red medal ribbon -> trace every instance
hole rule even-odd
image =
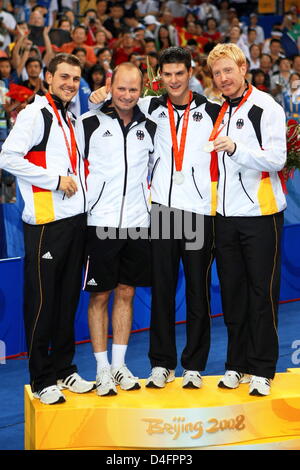
[[[228,120],[219,130],[219,128],[226,112],[229,105],[230,104],[226,101],[225,101],[222,106],[220,112],[216,121],[213,129],[209,138],[209,142],[215,140],[226,126],[228,124]],[[229,119],[230,120],[238,110],[247,100],[253,90],[253,88],[251,84],[249,84],[249,87],[246,93],[242,99]]]
[[[71,148],[66,134],[56,105],[50,93],[48,93],[45,95],[54,112],[63,133],[67,149],[71,165],[73,173],[74,174],[76,175],[77,157],[77,152],[75,135],[72,123],[68,115],[67,116],[68,125],[70,130],[70,136]]]
[[[179,149],[178,148],[176,129],[175,123],[174,112],[172,104],[168,97],[167,103],[169,115],[169,119],[172,141],[172,145],[174,154],[176,171],[181,172],[183,162],[185,146],[187,131],[189,116],[190,106],[192,99],[193,95],[191,91],[190,91],[188,104],[184,112],[183,123]]]

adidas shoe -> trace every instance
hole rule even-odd
[[[151,374],[147,380],[146,383],[146,387],[151,388],[164,388],[166,384],[175,380],[175,376],[174,371],[163,367],[154,367],[152,370]]]
[[[253,396],[267,396],[270,394],[271,390],[271,380],[267,378],[264,377],[252,376],[250,383],[249,390],[249,394]]]
[[[45,388],[37,392],[33,393],[34,397],[39,399],[41,403],[49,405],[63,403],[66,401],[64,396],[56,385],[52,385],[52,386],[45,387]]]
[[[230,370],[226,370],[225,374],[218,384],[218,387],[221,388],[233,389],[238,388],[239,385],[245,383],[249,383],[250,379],[248,375],[236,371]]]
[[[111,373],[111,371],[110,367],[106,367],[101,369],[99,373],[96,377],[96,391],[97,395],[102,396],[110,396],[117,395],[117,390],[116,388],[114,379]]]
[[[199,372],[197,371],[185,370],[183,374],[183,378],[182,385],[183,388],[196,389],[200,389],[202,386],[202,378]]]
[[[141,388],[140,384],[137,377],[134,377],[132,373],[130,371],[126,366],[127,365],[122,365],[120,368],[116,369],[112,369],[112,375],[115,381],[116,385],[120,385],[120,388],[124,390],[130,391],[131,390],[137,390]]]
[[[61,391],[63,389],[67,389],[72,392],[82,394],[82,393],[86,393],[92,391],[96,387],[94,383],[93,382],[89,382],[81,378],[77,373],[74,373],[62,380],[57,380],[57,385]]]

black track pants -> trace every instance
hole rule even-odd
[[[226,369],[269,378],[274,378],[278,356],[278,344],[277,319],[280,284],[280,245],[283,222],[283,212],[274,215],[253,217],[223,217],[217,213],[216,220],[216,257],[218,273],[220,281],[224,318],[228,334],[228,343]]]
[[[204,243],[200,249],[187,249],[186,227],[183,222],[182,239],[175,239],[171,223],[171,236],[166,240],[161,236],[157,239],[151,238],[152,252],[152,303],[150,337],[150,347],[149,356],[152,367],[158,366],[175,369],[177,362],[177,356],[175,332],[175,299],[180,259],[182,261],[184,270],[186,287],[186,344],[181,357],[182,366],[188,370],[196,370],[201,371],[205,369],[210,345],[210,283],[211,265],[214,254],[214,218],[209,216],[200,216],[204,225]],[[194,223],[196,214],[192,214]],[[177,211],[183,215],[185,211]]]
[[[25,252],[25,276],[24,314],[25,328],[29,359],[30,382],[33,392],[38,391],[45,387],[56,384],[57,379],[63,379],[78,369],[72,363],[75,349],[74,340],[74,320],[81,289],[83,258],[83,254],[86,232],[86,213],[75,216],[43,225],[32,225],[24,224]]]

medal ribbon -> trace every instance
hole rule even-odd
[[[46,93],[46,97],[54,112],[60,127],[62,130],[64,137],[69,157],[72,169],[74,174],[76,175],[77,157],[77,152],[75,135],[73,127],[70,119],[68,115],[67,116],[68,125],[70,130],[70,134],[71,148],[65,131],[56,105],[50,93]]]
[[[176,171],[181,172],[183,162],[185,146],[187,131],[189,116],[190,106],[192,99],[193,95],[191,91],[190,91],[188,104],[184,112],[183,123],[179,149],[178,150],[178,146],[176,130],[174,114],[174,110],[171,102],[168,97],[167,103],[169,115],[169,120],[172,140],[172,144],[175,160],[175,165]]]
[[[215,140],[226,126],[230,120],[242,105],[245,103],[252,92],[253,88],[251,84],[250,84],[248,89],[246,93],[240,102],[227,122],[219,129],[225,114],[228,108],[229,104],[227,101],[224,102],[221,108],[220,112],[216,121],[213,129],[209,138],[209,142]]]

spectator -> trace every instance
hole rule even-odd
[[[253,86],[254,86],[260,90],[269,93],[270,91],[267,82],[265,73],[261,70],[261,69],[257,68],[256,69],[252,71],[252,82]]]
[[[151,52],[157,52],[156,45],[156,43],[154,39],[150,38],[145,38],[144,42],[145,44],[144,51],[145,55],[147,55]]]
[[[145,56],[143,54],[143,57],[140,53],[136,52],[134,52],[130,54],[128,63],[129,62],[132,63],[138,68],[141,70],[144,68],[146,68]]]
[[[282,105],[283,103],[283,98],[282,93],[287,91],[289,84],[289,80],[291,72],[291,65],[289,59],[283,57],[279,59],[279,71],[273,74],[271,78],[271,93],[275,100]]]
[[[272,59],[270,55],[266,54],[262,54],[260,58],[260,68],[265,74],[265,82],[268,89],[270,90],[271,79],[272,73]]]
[[[121,34],[121,35],[117,41],[114,45],[114,62],[116,66],[120,64],[129,60],[129,56],[134,52],[138,52],[141,56],[144,52],[144,49],[142,43],[139,47],[135,47],[134,40],[130,33],[126,32]]]
[[[263,45],[262,52],[263,53],[271,54],[270,53],[270,49],[271,41],[274,39],[279,40],[279,49],[281,49],[281,43],[282,33],[280,29],[280,25],[274,24],[271,33],[271,37],[266,39]]]
[[[179,44],[178,35],[176,27],[172,24],[174,19],[172,14],[170,10],[166,8],[165,8],[159,17],[160,24],[164,24],[168,27],[171,40],[172,44],[177,45],[178,47]]]
[[[148,38],[154,39],[157,37],[159,28],[161,24],[159,23],[154,15],[147,15],[143,20],[146,27],[145,32],[145,39]]]
[[[0,80],[3,81],[5,87],[8,89],[11,82],[18,82],[18,77],[15,71],[12,71],[12,67],[11,60],[7,57],[0,57]]]
[[[246,58],[250,59],[250,49],[251,45],[256,44],[256,39],[257,35],[256,30],[250,27],[248,27],[246,36],[243,34],[241,38],[244,42],[244,45],[243,50],[246,56]]]
[[[124,10],[124,16],[128,18],[129,17],[137,17],[138,12],[138,8],[135,0],[125,0],[123,4]]]
[[[168,27],[164,25],[161,25],[159,28],[157,38],[157,49],[160,51],[168,48],[172,46],[170,36]]]
[[[101,29],[97,31],[95,35],[95,40],[96,42],[94,46],[94,52],[96,56],[97,54],[97,52],[101,49],[107,46],[107,38],[105,32]]]
[[[62,45],[61,50],[62,52],[71,53],[73,49],[77,48],[78,47],[82,47],[86,49],[87,55],[87,66],[90,66],[96,63],[96,57],[94,53],[93,47],[91,46],[86,45],[85,43],[87,39],[87,34],[86,29],[84,26],[80,25],[75,27],[73,31],[71,36],[72,36],[73,41]]]
[[[166,6],[171,13],[174,19],[174,23],[178,26],[183,26],[184,24],[184,18],[186,17],[187,13],[187,7],[184,3],[183,0],[169,0],[171,1],[167,1]]]
[[[207,38],[212,42],[216,43],[220,42],[221,38],[221,34],[217,27],[218,27],[218,24],[216,19],[212,17],[206,19],[206,29],[204,33],[203,32],[203,36]]]
[[[87,53],[85,48],[83,47],[76,47],[70,52],[74,55],[80,60],[82,71],[81,77],[84,78],[85,81],[88,81],[89,70],[90,68],[87,64]]]
[[[139,0],[136,5],[138,10],[137,15],[140,19],[148,15],[157,15],[159,10],[156,2],[152,0]]]
[[[37,94],[41,96],[45,95],[48,90],[48,86],[46,82],[40,78],[43,70],[43,64],[41,60],[37,58],[33,57],[29,57],[25,63],[25,67],[28,77],[28,79],[22,82],[21,81],[21,85],[32,90]],[[29,101],[33,101],[33,98]]]
[[[100,65],[96,64],[90,68],[88,76],[88,83],[90,87],[91,91],[93,91],[105,85],[106,75],[104,68]]]
[[[300,74],[300,55],[296,55],[295,57],[294,55],[292,66],[292,71],[297,73]]]
[[[250,70],[259,69],[260,67],[260,61],[261,51],[259,45],[255,44],[252,44],[249,48],[249,56],[250,66]]]
[[[96,5],[97,16],[99,20],[103,23],[102,24],[109,18],[107,12],[107,0],[97,0]]]
[[[249,27],[256,30],[256,38],[255,43],[261,46],[262,47],[264,43],[265,39],[264,31],[262,27],[258,25],[258,17],[256,13],[251,13],[249,16],[249,23],[250,21]],[[244,27],[244,32],[246,35],[247,31],[247,27]]]
[[[112,75],[112,71],[114,67],[114,65],[112,61],[112,54],[109,48],[103,48],[98,51],[97,56],[97,63],[101,65],[104,69],[106,73],[106,77],[108,77]]]
[[[232,7],[229,11],[229,1],[227,0],[221,0],[220,4],[219,5],[219,10],[220,16],[219,29],[220,31],[222,36],[225,36],[230,26],[230,22],[229,17],[233,18],[233,15],[236,15],[236,10]]]
[[[58,29],[63,29],[61,30],[67,31],[71,33],[72,27],[70,20],[66,17],[64,16],[60,18],[57,25]]]
[[[199,20],[201,20],[203,24],[206,22],[209,17],[213,17],[218,23],[220,20],[220,13],[217,7],[211,3],[211,0],[207,0],[202,3],[201,2],[199,13]]]
[[[13,15],[3,10],[3,0],[0,0],[0,23],[2,40],[2,44],[0,47],[0,49],[6,50],[4,49],[10,44],[11,40],[11,39],[10,35],[15,33],[14,32],[17,24],[15,19]]]
[[[113,38],[117,38],[122,31],[124,27],[124,19],[123,21],[124,13],[124,9],[122,4],[120,3],[116,3],[110,7],[110,11],[108,19],[104,20],[103,26],[112,34]]]
[[[189,81],[189,89],[194,92],[196,92],[200,94],[203,94],[203,88],[200,82],[196,76],[196,66],[195,61],[192,60],[191,62],[192,70],[192,74]]]
[[[287,120],[290,119],[296,119],[300,124],[300,74],[296,73],[292,73],[289,80],[289,84],[287,88],[283,93],[283,105],[286,115]]]

